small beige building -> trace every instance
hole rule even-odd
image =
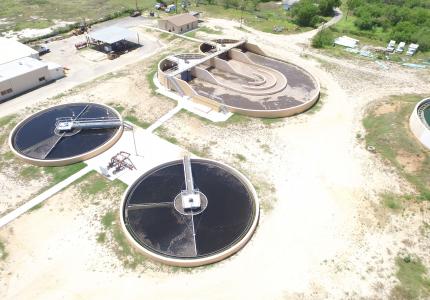
[[[192,15],[188,13],[183,13],[185,14],[181,14],[163,18],[163,19],[158,20],[158,24],[159,28],[167,31],[176,33],[180,34],[189,31],[198,27],[198,19]]]

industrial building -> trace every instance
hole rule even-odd
[[[20,58],[29,57],[36,59],[39,59],[39,53],[35,50],[28,46],[11,39],[0,37],[0,46],[1,52],[0,61],[0,65],[7,63]]]
[[[39,56],[38,52],[31,48],[23,44],[13,40],[4,38],[0,38],[0,47],[2,54],[0,58],[0,103],[5,101],[13,97],[58,79],[64,77],[64,72],[63,67],[57,64],[42,61],[38,60]]]
[[[194,16],[188,13],[183,13],[185,14],[173,15],[175,16],[168,17],[158,20],[158,24],[159,28],[167,31],[179,34],[192,30],[198,27],[198,19]]]
[[[107,53],[115,52],[116,53],[123,53],[134,49],[141,46],[141,43],[138,32],[132,31],[128,29],[120,27],[115,26],[111,26],[88,33],[89,40],[96,50]]]

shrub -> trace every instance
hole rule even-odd
[[[319,13],[324,16],[332,16],[334,12],[334,8],[340,6],[340,0],[320,0],[318,5]]]
[[[333,43],[334,38],[333,33],[329,30],[321,30],[313,37],[312,42],[312,47],[317,48],[323,48],[327,46],[331,46]]]
[[[292,12],[293,15],[298,25],[303,26],[315,26],[318,20],[318,7],[310,0],[302,0],[293,7]]]

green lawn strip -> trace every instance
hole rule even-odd
[[[142,121],[137,117],[135,115],[129,114],[127,115],[125,115],[124,120],[132,123],[139,126],[140,127],[145,129],[149,127],[151,124],[151,123],[143,121]]]
[[[173,136],[169,133],[167,128],[163,126],[160,126],[153,132],[157,135],[161,138],[162,138],[173,144],[179,144],[179,141]]]
[[[389,102],[393,105],[400,103],[400,106],[393,112],[376,115],[374,111],[375,107],[371,108],[363,120],[363,124],[366,130],[365,141],[367,146],[373,146],[378,154],[384,159],[388,161],[396,168],[400,175],[415,187],[418,195],[398,195],[396,200],[395,195],[390,193],[382,196],[384,202],[386,206],[394,209],[401,207],[401,201],[410,199],[419,200],[430,200],[430,174],[428,171],[430,168],[430,152],[423,147],[410,131],[409,126],[409,117],[416,104],[423,97],[415,95],[405,95],[403,96],[394,96],[390,98]],[[421,157],[421,165],[419,169],[414,171],[407,170],[398,159],[399,153],[413,157]]]

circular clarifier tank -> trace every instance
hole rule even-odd
[[[411,115],[410,120],[410,126],[411,130],[417,138],[426,148],[430,149],[430,98],[426,98],[417,103]]]
[[[12,151],[19,157],[32,164],[42,166],[60,166],[74,163],[88,159],[101,153],[113,145],[121,136],[123,129],[122,120],[120,114],[112,108],[101,104],[87,103],[71,103],[52,107],[41,111],[29,116],[18,124],[12,131],[10,135],[9,142]]]
[[[121,205],[121,224],[129,240],[141,251],[146,255],[156,260],[171,265],[192,267],[212,263],[223,259],[239,250],[249,240],[257,225],[259,214],[258,200],[254,189],[250,183],[242,174],[230,167],[215,161],[203,159],[193,159],[189,161],[192,190],[188,178],[186,165],[185,161],[173,161],[156,167],[140,177],[126,192]]]

